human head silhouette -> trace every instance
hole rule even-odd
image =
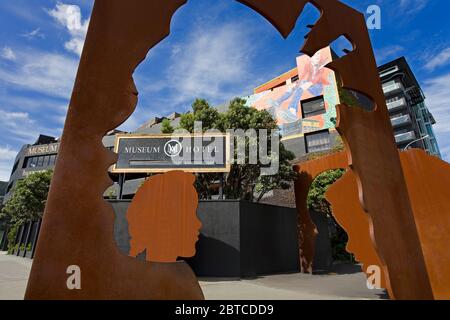
[[[154,262],[176,262],[178,257],[191,257],[195,255],[195,245],[197,241],[201,224],[197,217],[196,212],[198,204],[198,196],[193,184],[195,180],[194,175],[180,171],[172,171],[164,174],[153,176],[147,180],[137,192],[127,212],[127,217],[131,239],[129,255],[135,257],[146,250],[146,260]]]

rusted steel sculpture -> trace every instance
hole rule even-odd
[[[315,225],[312,220],[307,205],[307,199],[310,188],[313,182],[318,175],[329,170],[344,168],[344,169],[348,167],[346,153],[340,152],[319,159],[306,162],[294,166],[294,170],[299,174],[298,178],[295,183],[295,189],[296,205],[298,212],[298,231],[300,255],[300,261],[301,271],[305,273],[312,273],[312,265],[315,252],[315,242],[318,232]]]
[[[201,224],[196,215],[198,203],[198,196],[193,184],[195,180],[194,175],[180,171],[174,171],[161,175],[156,175],[147,180],[136,194],[127,212],[127,218],[130,236],[130,256],[135,257],[146,251],[146,260],[154,262],[176,262],[178,257],[191,257],[195,255],[195,244],[198,239]]]
[[[411,199],[415,222],[417,226],[427,269],[435,299],[450,299],[450,273],[448,269],[450,265],[450,251],[447,246],[450,242],[450,184],[450,164],[432,156],[427,155],[423,150],[411,150],[406,152],[402,152],[400,156],[409,194]],[[349,236],[348,251],[355,253],[356,259],[364,264],[364,269],[371,265],[377,265],[381,267],[384,278],[389,278],[385,276],[386,268],[379,258],[370,238],[370,227],[366,215],[358,203],[357,181],[353,173],[349,171],[338,181],[327,190],[326,197],[332,205],[333,214],[338,222],[347,232]],[[389,284],[382,281],[382,286],[390,291]]]
[[[361,263],[363,272],[367,273],[369,266],[377,266],[381,272],[380,277],[380,286],[391,292],[391,288],[387,281],[388,279],[386,265],[380,259],[375,249],[371,235],[370,224],[368,215],[363,211],[359,203],[358,194],[358,189],[355,176],[353,172],[349,170],[337,181],[328,189],[325,195],[332,208],[332,213],[337,222],[348,234],[348,242],[346,248],[347,252],[353,253],[357,261]]]
[[[414,213],[415,220],[418,230],[427,269],[435,299],[450,299],[450,248],[449,250],[450,239],[450,164],[447,163],[435,157],[427,155],[423,150],[412,150],[407,152],[401,153],[401,160]]]
[[[326,47],[341,36],[345,36],[353,45],[353,51],[330,63],[328,67],[334,70],[342,82],[344,88],[353,90],[365,95],[374,101],[375,111],[369,112],[355,106],[337,105],[338,121],[337,128],[345,143],[350,167],[356,175],[361,206],[369,215],[370,222],[373,227],[374,240],[380,257],[388,266],[390,283],[392,287],[391,298],[404,299],[432,299],[433,295],[416,226],[414,222],[411,206],[381,85],[364,15],[348,6],[336,0],[282,0],[278,1],[240,0],[263,14],[285,37],[290,33],[305,4],[310,2],[321,11],[321,16],[310,32],[301,51],[311,56],[320,49]]]
[[[124,122],[133,112],[137,99],[137,91],[132,79],[133,72],[151,48],[168,35],[171,17],[186,0],[96,0],[76,80],[61,142],[60,152],[46,209],[40,237],[25,298],[89,299],[96,298],[200,298],[201,294],[196,283],[189,283],[175,291],[168,291],[162,279],[170,282],[176,273],[190,273],[181,266],[174,267],[174,272],[161,272],[156,264],[151,265],[121,256],[112,239],[113,215],[112,209],[102,198],[103,192],[111,183],[106,172],[116,157],[104,148],[101,141],[104,134]],[[361,204],[370,217],[377,249],[389,268],[394,297],[404,299],[424,299],[433,297],[401,168],[364,18],[362,14],[336,0],[310,0],[322,12],[321,17],[310,33],[302,51],[310,56],[344,34],[353,44],[355,50],[328,65],[342,78],[344,87],[363,93],[373,99],[376,105],[375,112],[367,112],[355,107],[338,105],[338,129],[347,147],[350,166],[357,176]],[[240,0],[265,16],[286,38],[308,0]],[[85,284],[82,290],[66,290],[66,266],[79,263]],[[162,273],[158,283],[161,287],[160,291],[154,292],[155,279],[153,270]],[[76,185],[66,181],[77,181]]]
[[[168,35],[172,14],[186,1],[180,0],[163,0],[159,1],[137,0],[120,1],[99,0],[95,3],[64,129],[57,163],[45,212],[41,231],[25,297],[29,299],[203,299],[203,294],[191,269],[184,263],[150,263],[122,255],[114,242],[113,235],[114,214],[112,208],[103,198],[104,190],[112,183],[108,176],[108,168],[115,162],[116,156],[102,146],[102,139],[106,132],[120,125],[133,113],[137,100],[137,91],[132,79],[133,72],[151,48]],[[79,265],[81,272],[81,290],[69,290],[65,283],[69,276],[66,272],[70,265]]]

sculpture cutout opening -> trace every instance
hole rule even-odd
[[[196,212],[198,204],[198,196],[193,184],[195,180],[194,175],[180,171],[173,171],[168,173],[154,176],[148,179],[137,192],[127,212],[127,217],[131,239],[130,243],[131,247],[129,255],[135,257],[145,251],[147,261],[168,263],[177,261],[177,257],[191,257],[195,255],[195,245],[198,240],[201,223],[197,217]]]

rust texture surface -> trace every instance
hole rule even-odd
[[[447,246],[450,242],[450,177],[450,164],[427,154],[422,150],[410,150],[400,154],[401,161],[413,210],[415,222],[419,232],[419,236],[433,293],[434,299],[450,299],[450,251]],[[347,231],[349,238],[347,250],[354,253],[358,261],[362,262],[364,270],[370,265],[377,265],[381,267],[383,275],[382,286],[390,291],[389,283],[386,283],[386,266],[379,258],[371,239],[372,230],[367,216],[358,203],[357,181],[353,173],[349,171],[327,190],[326,197],[332,205],[333,214],[340,225]]]
[[[198,196],[193,184],[195,180],[195,175],[178,171],[173,171],[162,175],[157,175],[149,178],[137,192],[127,212],[127,218],[130,236],[130,256],[135,257],[145,251],[147,261],[158,262],[176,262],[178,257],[191,257],[195,255],[195,244],[198,239],[201,224],[197,217],[196,212],[198,204]]]
[[[312,266],[315,250],[315,242],[318,232],[311,218],[307,205],[307,199],[310,187],[316,177],[322,173],[333,169],[346,168],[348,167],[346,154],[341,152],[324,157],[318,160],[314,160],[302,163],[294,166],[294,170],[299,174],[298,178],[295,183],[296,206],[298,211],[298,232],[300,255],[300,264],[302,272],[307,273],[312,273]]]
[[[97,0],[95,3],[62,137],[60,150],[45,212],[41,231],[25,297],[27,299],[203,299],[203,295],[194,273],[186,263],[150,263],[122,255],[113,240],[114,213],[111,206],[103,200],[103,192],[112,182],[108,176],[108,168],[116,161],[116,156],[102,146],[102,138],[107,132],[123,123],[134,111],[137,101],[137,92],[132,77],[134,71],[150,49],[169,34],[170,21],[173,14],[185,1],[181,0],[131,0],[125,1]],[[81,272],[81,290],[67,290],[66,281],[69,276],[66,271],[70,265],[79,265]]]
[[[368,213],[373,229],[374,240],[380,257],[386,264],[389,270],[389,279],[392,289],[391,298],[404,299],[432,299],[433,295],[417,230],[414,220],[407,189],[381,85],[364,15],[352,8],[336,0],[283,0],[277,1],[241,0],[265,16],[285,37],[291,31],[305,4],[309,1],[321,11],[321,16],[309,33],[301,51],[311,56],[320,49],[326,47],[341,36],[345,36],[353,45],[353,51],[330,63],[328,67],[334,70],[342,82],[344,88],[353,90],[363,94],[372,99],[375,105],[374,111],[365,111],[357,106],[337,105],[338,119],[337,128],[345,143],[350,165],[358,182],[358,193],[361,206]]]
[[[424,253],[427,270],[429,275],[435,299],[450,299],[450,186],[450,164],[439,159],[428,155],[422,150],[409,150],[411,151],[401,153],[401,159],[413,208],[415,220],[418,228],[422,248]]]
[[[381,288],[385,288],[391,293],[390,285],[387,282],[388,278],[386,265],[381,261],[375,249],[371,235],[370,221],[367,214],[362,209],[359,203],[357,182],[353,171],[347,171],[343,177],[330,186],[325,195],[332,208],[332,214],[341,227],[345,230],[348,236],[347,251],[354,254],[356,260],[362,264],[362,269],[366,274],[368,266],[379,266],[381,273]]]

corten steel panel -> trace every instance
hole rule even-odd
[[[355,176],[352,171],[347,171],[340,179],[330,186],[325,195],[327,200],[332,207],[332,214],[341,227],[348,233],[348,242],[345,250],[354,254],[357,261],[361,262],[363,271],[366,273],[369,266],[379,266],[381,273],[381,288],[385,288],[390,292],[390,287],[386,280],[388,278],[386,275],[387,270],[386,266],[380,259],[374,247],[373,241],[371,237],[370,222],[368,215],[362,209],[359,203],[358,194],[358,189]]]
[[[435,299],[450,299],[450,251],[447,247],[450,243],[450,186],[450,165],[443,161],[420,150],[416,149],[401,153],[400,156],[411,201],[415,220],[418,230],[426,265]],[[349,236],[348,251],[355,253],[357,260],[364,263],[364,269],[369,265],[384,266],[377,255],[370,237],[370,228],[366,214],[359,206],[358,201],[357,180],[352,172],[348,172],[327,190],[326,197],[332,205],[333,214],[339,223],[347,232]]]
[[[305,4],[309,1],[321,11],[321,16],[308,35],[302,51],[311,56],[320,49],[326,47],[341,36],[345,36],[353,45],[353,51],[327,65],[340,77],[344,88],[354,90],[365,95],[375,102],[375,110],[370,112],[358,107],[337,105],[338,117],[337,128],[343,139],[348,151],[349,165],[357,177],[360,202],[363,208],[369,215],[373,228],[374,240],[380,256],[387,264],[392,289],[391,298],[404,299],[433,299],[431,287],[408,194],[382,89],[364,15],[348,6],[336,0],[282,0],[278,1],[262,0],[240,0],[262,14],[286,37],[292,30]]]
[[[203,299],[203,295],[194,274],[186,263],[150,263],[122,255],[114,242],[113,235],[114,214],[110,205],[105,202],[102,196],[104,191],[112,182],[108,176],[108,168],[116,161],[116,156],[102,146],[102,138],[107,132],[123,123],[134,111],[137,100],[137,91],[132,79],[133,72],[151,48],[168,35],[171,16],[185,1],[181,0],[130,0],[126,1],[112,0],[97,0],[95,3],[62,137],[59,155],[44,216],[42,227],[25,297],[27,299]],[[66,271],[69,265],[78,265],[81,269],[81,290],[68,290],[66,284],[67,276]]]
[[[301,271],[305,273],[312,273],[312,267],[315,251],[315,242],[318,232],[311,218],[307,205],[307,198],[311,185],[317,176],[326,171],[336,169],[348,167],[346,154],[344,152],[340,152],[315,160],[310,161],[295,165],[294,170],[299,174],[295,184],[296,205],[298,213],[298,230],[300,262]]]
[[[195,175],[180,171],[174,171],[154,176],[148,179],[140,188],[133,199],[126,214],[130,236],[130,256],[135,257],[145,251],[147,261],[156,262],[176,262],[178,257],[191,257],[195,255],[195,245],[198,239],[201,223],[198,219],[196,213],[198,202],[198,196],[194,187]]]
[[[411,151],[401,153],[401,160],[407,183],[409,194],[411,198],[415,219],[418,229],[427,269],[430,279],[435,299],[450,299],[450,183],[450,165],[436,157],[428,155],[422,150],[409,150]]]

